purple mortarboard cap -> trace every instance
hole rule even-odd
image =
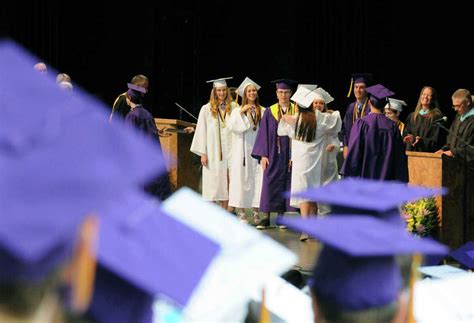
[[[354,84],[358,84],[363,83],[367,85],[365,86],[370,86],[372,82],[373,78],[373,75],[368,73],[354,73],[356,74],[351,74],[352,78]]]
[[[145,93],[143,94],[147,93],[147,89],[143,87],[130,83],[127,83],[127,85],[128,89],[129,89],[140,92],[141,93]]]
[[[136,193],[130,195],[120,203],[102,212],[98,249],[98,260],[100,264],[121,278],[150,295],[157,296],[163,295],[181,305],[185,305],[207,269],[209,265],[220,249],[219,245],[162,211],[158,201],[149,197]],[[113,311],[113,308],[102,308],[104,312]]]
[[[276,223],[288,226],[291,229],[299,232],[303,231],[320,240],[324,246],[319,256],[312,280],[312,288],[318,298],[325,303],[332,304],[343,310],[362,310],[385,305],[395,301],[401,286],[401,279],[400,270],[393,256],[416,253],[425,254],[445,254],[449,251],[447,247],[431,239],[419,239],[408,233],[402,228],[369,216],[340,215],[336,217],[328,217],[320,219],[278,218]]]
[[[0,167],[3,171],[0,183],[0,215],[0,265],[3,269],[0,274],[3,281],[28,280],[40,279],[64,260],[72,247],[74,235],[85,214],[96,210],[109,198],[120,193],[124,187],[142,185],[165,169],[161,153],[157,145],[121,123],[108,124],[105,108],[97,101],[78,90],[73,93],[66,93],[58,88],[53,77],[43,77],[30,68],[36,60],[13,42],[1,41],[0,46],[0,101],[3,116],[0,120]]]
[[[408,185],[405,183],[394,181],[380,181],[368,179],[350,178],[332,182],[324,186],[311,188],[305,191],[292,194],[296,196],[310,199],[311,201],[318,202],[330,205],[332,214],[370,214],[391,221],[402,222],[399,207],[404,203],[426,197],[446,194],[447,190],[443,188],[430,188]]]
[[[372,104],[376,106],[379,109],[383,109],[388,101],[388,97],[392,96],[396,93],[388,89],[381,84],[377,84],[372,86],[371,86],[366,89],[367,93],[369,93]]]
[[[276,89],[290,89],[290,90],[299,82],[290,79],[286,79],[282,78],[283,79],[277,79],[270,82],[276,85]]]
[[[472,241],[465,244],[459,248],[453,251],[448,255],[453,258],[457,261],[463,266],[473,271],[474,267],[474,241]]]
[[[373,96],[377,97],[376,98],[381,100],[389,97],[395,94],[394,92],[388,89],[381,84],[377,84],[367,88],[367,92]]]

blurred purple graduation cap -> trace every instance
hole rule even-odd
[[[147,93],[147,89],[143,87],[130,83],[127,83],[128,90],[129,89],[134,90],[139,92],[145,94]]]
[[[445,254],[449,251],[447,247],[433,240],[417,238],[407,233],[404,229],[381,220],[368,216],[341,215],[336,217],[327,217],[322,219],[278,218],[277,223],[285,225],[294,230],[305,232],[321,241],[324,246],[319,256],[314,272],[312,288],[318,298],[327,303],[332,304],[343,310],[361,310],[386,305],[396,300],[401,284],[400,272],[394,256],[399,255],[416,253],[427,254]]]
[[[290,89],[290,90],[299,82],[290,79],[280,78],[282,79],[277,79],[270,82],[276,85],[276,89]]]
[[[453,258],[461,264],[462,266],[472,270],[474,269],[474,241],[472,241],[465,244],[459,248],[453,251],[448,255]]]
[[[137,317],[147,318],[155,297],[163,296],[184,307],[214,257],[219,251],[218,245],[182,223],[174,219],[161,210],[158,200],[132,191],[119,203],[111,204],[101,212],[102,215],[98,248],[98,261],[100,268],[96,282],[93,299],[88,315],[101,322],[141,322]],[[122,304],[117,311],[117,304]]]
[[[89,308],[84,317],[95,322],[111,322],[118,323],[125,322],[148,323],[152,322],[153,316],[153,308],[154,297],[147,292],[137,287],[128,281],[123,279],[109,270],[99,263],[97,267],[93,297]]]
[[[303,192],[294,193],[293,195],[298,197],[307,198],[312,201],[331,205],[331,214],[368,214],[389,220],[400,221],[400,214],[399,207],[404,203],[426,197],[446,194],[447,190],[443,188],[430,188],[408,185],[405,183],[394,181],[380,181],[368,179],[348,178],[333,182],[324,186],[311,188]]]
[[[31,67],[37,60],[20,47],[9,41],[1,41],[0,46],[0,101],[3,116],[0,120],[0,167],[3,171],[0,183],[0,215],[0,247],[1,279],[7,281],[39,279],[64,260],[69,253],[73,243],[74,234],[84,215],[97,209],[107,200],[120,194],[125,187],[141,185],[165,169],[159,147],[122,123],[108,124],[106,110],[100,103],[78,90],[73,93],[66,93],[58,88],[53,77],[39,75]]]

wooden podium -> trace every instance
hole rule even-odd
[[[195,127],[195,124],[175,119],[167,119],[155,118],[155,122],[158,128],[161,129],[165,126],[170,129],[171,135],[164,137],[160,137],[160,141],[164,154],[166,164],[169,174],[172,192],[184,186],[190,187],[192,189],[199,192],[200,171],[199,165],[196,161],[197,156],[190,151],[190,147],[193,139],[193,133],[189,134],[184,132],[183,129],[190,126]]]
[[[458,248],[465,243],[474,240],[474,184],[472,179],[474,175],[473,167],[473,163],[467,163],[466,173],[463,160],[449,157],[432,153],[416,152],[407,151],[409,174],[409,183],[415,185],[420,185],[430,187],[445,187],[449,190],[447,195],[436,198],[438,206],[440,210],[441,222],[441,227],[439,233],[440,240],[452,249]],[[464,201],[464,186],[466,183],[466,201]],[[464,208],[467,212],[467,218],[465,218]]]

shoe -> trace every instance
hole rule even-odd
[[[249,223],[246,217],[246,214],[243,212],[239,212],[238,214],[238,218],[241,223],[249,224],[247,223]]]
[[[278,227],[281,229],[287,229],[287,226],[285,225],[279,225]]]
[[[260,219],[260,221],[258,225],[257,224],[256,229],[263,230],[269,228],[270,224],[270,218],[262,218],[264,219]]]
[[[254,225],[256,226],[260,224],[261,222],[261,220],[259,216],[259,212],[254,211],[253,213]]]
[[[307,241],[309,239],[309,235],[305,233],[302,233],[299,239],[301,242]]]

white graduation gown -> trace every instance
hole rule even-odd
[[[247,115],[240,114],[240,108],[236,108],[232,112],[228,122],[228,127],[232,135],[232,143],[231,166],[229,192],[229,206],[241,208],[259,207],[263,173],[261,167],[257,159],[254,159],[251,155],[257,134],[258,128],[254,131],[252,122]],[[261,114],[262,116],[264,111],[262,107]],[[245,157],[245,167],[243,163]]]
[[[231,153],[231,136],[227,126],[229,115],[227,114],[225,118],[225,128],[222,122],[217,117],[213,117],[210,108],[209,102],[201,108],[190,151],[200,156],[207,155],[208,161],[208,165],[202,168],[202,198],[209,201],[223,201],[228,200],[228,185],[227,174],[230,164],[229,164]],[[219,160],[220,150],[222,151],[222,160]],[[219,141],[219,128],[220,130],[220,144]],[[233,102],[233,107],[236,105]]]
[[[316,109],[316,119],[317,125],[315,139],[311,142],[305,142],[294,139],[295,135],[295,125],[290,125],[281,119],[278,126],[278,135],[283,136],[289,136],[292,140],[292,146],[291,153],[292,165],[291,192],[294,193],[307,190],[308,188],[321,186],[321,181],[322,175],[321,168],[322,166],[323,152],[325,148],[324,143],[325,134],[326,134],[337,126],[337,117],[330,114],[322,113]],[[308,199],[304,199],[297,197],[291,197],[290,201],[290,205],[298,208],[300,203],[309,201]],[[296,120],[297,115],[293,116]]]

